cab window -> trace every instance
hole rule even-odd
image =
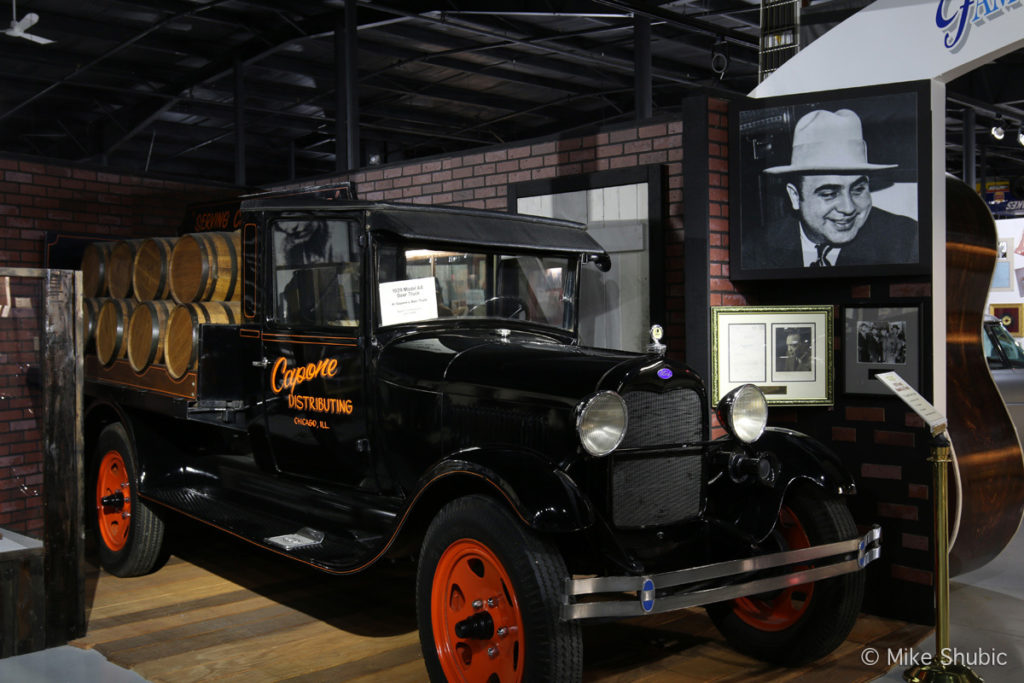
[[[275,321],[285,326],[354,327],[358,325],[360,306],[360,270],[357,223],[353,221],[315,217],[304,217],[277,221],[272,224],[274,293],[273,316]]]
[[[461,250],[421,248],[382,243],[377,251],[378,322],[384,326],[452,317],[514,319],[570,330],[575,326],[574,302],[576,261],[566,256],[482,252]]]
[[[994,344],[998,344],[1010,367],[1019,368],[1024,368],[1024,352],[1016,341],[1001,324],[985,325],[991,336],[987,335],[982,335],[985,354],[989,361],[991,367],[1004,367],[1004,363],[1000,359],[998,351],[994,348]]]

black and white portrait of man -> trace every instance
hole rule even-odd
[[[829,100],[739,111],[739,131],[741,186],[738,244],[732,252],[741,257],[736,272],[753,271],[771,276],[771,271],[806,269],[806,278],[840,273],[831,269],[918,265],[921,255],[919,222],[918,99],[916,92],[891,95]]]

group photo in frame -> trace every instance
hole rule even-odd
[[[736,280],[815,278],[855,276],[921,274],[929,272],[931,245],[930,128],[929,84],[922,81],[770,98],[741,100],[731,104],[730,169],[730,278]]]
[[[834,400],[833,379],[833,306],[750,306],[728,307],[719,306],[712,309],[712,403],[716,402],[728,392],[744,384],[754,384],[764,393],[769,405],[832,405]]]
[[[896,371],[907,384],[921,391],[921,312],[918,306],[847,306],[844,312],[843,354],[844,358],[844,392],[848,394],[887,395],[891,393],[876,376],[882,372]]]

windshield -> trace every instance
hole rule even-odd
[[[1024,352],[1007,330],[1001,324],[985,324],[1003,352],[1011,367],[1024,367]],[[982,335],[984,351],[991,365],[1002,365],[1002,361],[995,350],[992,342],[987,335]]]
[[[378,322],[383,326],[445,318],[490,318],[523,320],[572,331],[575,325],[574,297],[575,293],[576,257],[470,251],[455,249],[412,248],[406,245],[380,244],[377,250],[377,266]]]

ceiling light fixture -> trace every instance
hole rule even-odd
[[[1024,147],[1024,123],[1022,123],[1018,129],[1017,136],[1017,140],[1020,145]]]
[[[1003,140],[1005,136],[1005,130],[1002,115],[996,117],[996,120],[990,131],[992,137],[997,140]]]

